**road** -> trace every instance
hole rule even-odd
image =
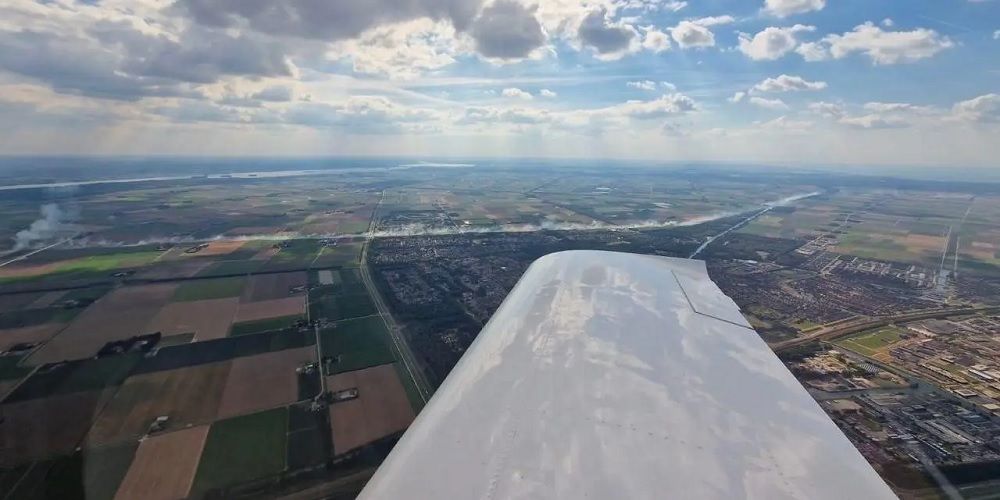
[[[814,332],[797,338],[770,344],[773,351],[779,352],[817,341],[828,341],[862,331],[889,325],[890,324],[928,319],[943,318],[956,315],[995,311],[1000,310],[996,305],[989,307],[953,307],[929,310],[911,311],[888,316],[871,318],[863,317],[851,321],[839,323],[833,326],[821,328]]]
[[[368,252],[374,233],[377,221],[377,214],[386,193],[383,191],[373,213],[362,249],[360,267],[362,281],[366,287],[373,301],[398,353],[403,366],[411,379],[424,405],[428,401],[432,392],[431,386],[420,369],[412,350],[402,335],[382,297],[381,293],[372,280],[368,264]]]

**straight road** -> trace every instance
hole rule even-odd
[[[383,191],[373,213],[362,249],[360,267],[362,280],[368,291],[391,338],[396,350],[399,354],[404,368],[411,379],[423,403],[426,404],[432,393],[431,387],[415,360],[416,359],[404,337],[403,337],[382,297],[380,292],[372,280],[368,264],[368,252],[375,230],[378,211],[385,197],[385,192]]]

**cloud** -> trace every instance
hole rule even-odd
[[[1000,40],[1000,30],[995,30],[997,31],[994,31],[992,36],[994,40]]]
[[[529,100],[533,99],[533,95],[529,92],[520,89],[518,88],[512,87],[510,88],[506,88],[502,90],[501,95],[504,97],[521,99],[525,100]]]
[[[670,37],[668,34],[651,27],[646,29],[643,37],[642,46],[645,49],[655,53],[660,53],[669,50],[671,47]]]
[[[630,81],[626,83],[627,86],[633,88],[641,90],[650,91],[656,90],[656,82],[649,80],[642,81]]]
[[[449,21],[458,31],[465,31],[481,9],[482,0],[375,0],[355,1],[279,0],[176,0],[175,7],[199,24],[215,27],[237,27],[245,25],[256,31],[269,34],[334,41],[355,38],[367,30],[378,26],[423,18]]]
[[[272,102],[286,102],[291,101],[293,97],[292,90],[286,86],[277,85],[275,86],[268,87],[251,95],[251,98],[263,101]]]
[[[798,24],[791,27],[768,27],[751,37],[745,33],[739,33],[739,50],[749,58],[755,60],[775,60],[787,54],[796,48],[799,43],[796,37],[798,33],[815,31],[815,27]]]
[[[714,34],[708,27],[731,23],[735,20],[730,16],[714,16],[682,21],[675,26],[669,29],[671,35],[675,42],[682,48],[710,47],[715,45],[715,39]]]
[[[820,43],[814,42],[806,42],[800,44],[795,50],[795,52],[802,56],[806,61],[811,62],[822,61],[830,58],[829,50]]]
[[[1000,121],[1000,94],[990,93],[971,99],[959,102],[953,106],[952,113],[956,118],[967,121],[980,122],[993,122]]]
[[[330,51],[332,55],[351,60],[354,72],[372,75],[380,75],[399,80],[413,80],[428,71],[438,70],[454,63],[459,50],[454,28],[450,23],[425,19],[419,19],[370,29],[356,39],[337,42]]]
[[[868,115],[843,117],[838,120],[840,124],[855,128],[866,129],[875,129],[902,128],[909,125],[904,119],[897,117],[889,117],[878,114],[866,114]]]
[[[825,0],[765,0],[764,12],[780,17],[784,17],[814,11],[822,10],[825,6]]]
[[[788,105],[779,99],[768,99],[754,96],[749,98],[750,103],[763,108],[774,110],[788,110]]]
[[[470,31],[478,52],[487,58],[517,59],[526,57],[545,43],[545,37],[541,25],[535,15],[536,7],[528,8],[511,0],[500,0],[485,8],[475,20]]]
[[[558,96],[559,95],[555,92],[549,89],[544,88],[539,91],[538,95],[544,98],[554,98]]]
[[[854,53],[861,53],[869,57],[874,64],[883,65],[912,62],[931,57],[944,50],[955,46],[955,42],[931,29],[920,28],[910,31],[885,31],[872,23],[867,22],[842,35],[829,35],[823,38],[823,42],[833,58],[840,59]]]
[[[734,94],[734,95],[728,98],[727,101],[731,103],[737,103],[741,102],[745,99],[747,94],[744,92],[740,91],[735,93]]]
[[[809,111],[820,115],[826,118],[841,118],[847,115],[843,106],[839,104],[820,101],[811,103],[808,106]]]
[[[346,133],[357,134],[390,134],[407,132],[412,133],[429,131],[434,129],[432,122],[443,118],[433,110],[403,106],[382,96],[353,96],[340,103],[296,103],[280,115],[282,123],[321,128],[340,128]]]
[[[583,20],[578,29],[578,36],[582,45],[593,48],[598,54],[607,58],[617,58],[634,49],[633,45],[638,37],[638,32],[630,25],[619,22],[615,23],[610,20],[606,9],[602,8],[590,12]]]
[[[820,81],[811,82],[806,80],[801,77],[783,74],[774,78],[768,78],[755,85],[751,89],[751,93],[758,92],[778,92],[801,91],[817,91],[827,88],[827,83]]]

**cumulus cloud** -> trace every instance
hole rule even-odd
[[[780,17],[786,17],[792,15],[821,10],[825,7],[825,0],[765,0],[764,10],[768,13]]]
[[[746,97],[746,92],[738,91],[732,96],[727,99],[729,103],[738,103],[743,101]]]
[[[944,50],[954,47],[955,43],[949,38],[929,29],[921,28],[910,31],[885,31],[871,22],[867,22],[842,35],[829,35],[823,38],[823,42],[832,57],[839,59],[857,52],[866,55],[875,65],[883,65],[912,62],[931,57]]]
[[[354,71],[359,73],[385,76],[392,79],[405,80],[415,79],[426,72],[440,69],[454,63],[459,50],[456,41],[454,27],[446,22],[421,19],[369,29],[356,39],[337,42],[331,52],[332,57],[341,57],[351,60]]]
[[[606,9],[602,8],[590,12],[583,20],[578,29],[578,36],[582,45],[594,49],[598,55],[607,58],[616,58],[634,49],[638,35],[637,30],[630,25],[620,22],[612,22]]]
[[[538,95],[544,98],[554,98],[558,96],[559,95],[555,92],[549,89],[543,88],[544,89],[540,89]]]
[[[715,16],[681,21],[675,26],[669,29],[672,39],[682,48],[689,48],[710,47],[715,45],[715,38],[714,34],[708,27],[731,23],[735,20],[730,16]]]
[[[993,122],[1000,121],[1000,94],[990,93],[971,99],[959,102],[954,105],[952,112],[955,117],[962,120],[977,122]]]
[[[799,45],[797,34],[814,31],[816,27],[798,24],[790,27],[768,27],[751,37],[748,33],[739,33],[739,50],[748,57],[754,60],[775,60],[789,53]]]
[[[765,79],[752,87],[751,92],[778,92],[801,91],[815,91],[824,89],[828,86],[826,82],[818,81],[811,82],[806,80],[801,77],[783,74],[777,77]]]
[[[821,43],[813,42],[806,42],[800,44],[795,50],[795,52],[802,56],[807,62],[813,62],[826,60],[830,57],[829,52]]]
[[[820,115],[826,118],[841,118],[845,116],[846,112],[843,105],[829,102],[820,101],[811,103],[808,106],[809,111]]]
[[[509,87],[511,88],[506,88],[501,91],[501,94],[503,97],[520,99],[525,100],[529,100],[533,99],[533,95],[531,93],[515,87]]]
[[[656,82],[649,80],[645,80],[641,81],[630,81],[626,83],[627,86],[635,89],[648,91],[652,91],[656,90]]]
[[[546,38],[541,25],[535,15],[536,7],[529,8],[510,0],[500,0],[484,9],[474,22],[470,31],[479,53],[486,57],[504,59],[515,59],[527,57],[533,51],[544,44]]]
[[[467,28],[480,10],[482,0],[367,0],[363,2],[349,1],[282,0],[177,0],[175,6],[199,24],[216,27],[233,27],[245,25],[254,30],[268,34],[310,38],[332,41],[355,38],[365,31],[376,26],[423,18],[450,21],[460,32]]]
[[[760,107],[773,110],[787,110],[789,106],[780,99],[770,99],[754,96],[749,98],[749,102],[754,105]]]
[[[670,38],[668,34],[654,28],[650,27],[645,29],[645,32],[643,36],[642,47],[654,53],[660,53],[669,50],[671,46]]]

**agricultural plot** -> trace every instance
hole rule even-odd
[[[64,323],[45,323],[45,324],[16,328],[0,329],[0,352],[5,351],[18,344],[34,344],[43,342],[49,340],[66,326]]]
[[[388,333],[380,316],[370,316],[362,318],[341,321],[322,330],[320,338],[322,356],[334,358],[333,373],[339,373],[361,369],[393,362],[393,356],[390,349]]]
[[[254,275],[250,277],[241,295],[241,302],[245,303],[279,299],[305,294],[304,288],[308,285],[308,276],[305,271],[298,272],[280,273]]]
[[[391,434],[405,430],[415,416],[393,363],[342,373],[328,378],[328,388],[333,392],[357,388],[360,395],[355,399],[331,404],[329,411],[335,454],[342,454]]]
[[[293,470],[321,463],[332,455],[330,448],[331,439],[328,421],[328,416],[320,412],[315,412],[311,410],[308,403],[293,404],[287,408],[289,413],[286,462],[289,470]]]
[[[230,277],[226,278],[205,279],[186,282],[180,285],[174,294],[173,301],[177,302],[184,301],[193,301],[219,299],[233,297],[239,297],[243,290],[246,283],[246,279],[242,277]]]
[[[20,401],[43,398],[55,395],[77,392],[99,390],[120,385],[128,376],[141,359],[141,353],[130,353],[128,354],[92,359],[79,360],[44,366],[34,371],[30,377],[20,384],[18,388],[6,398],[4,402]]]
[[[236,358],[314,345],[315,339],[313,332],[289,331],[285,330],[232,337],[180,345],[159,349],[155,356],[146,359],[136,368],[135,373],[150,373],[229,360]]]
[[[13,402],[0,403],[0,444],[0,469],[61,455],[70,454],[82,441],[102,405],[110,396],[110,391],[95,390]]]
[[[87,256],[60,261],[37,264],[26,263],[7,266],[0,268],[0,283],[40,279],[44,277],[51,278],[57,276],[61,279],[72,279],[105,275],[111,272],[127,269],[142,267],[154,261],[162,253],[155,251],[139,251]]]
[[[170,283],[119,288],[105,296],[84,310],[63,330],[30,357],[28,361],[33,364],[51,363],[64,360],[86,358],[95,355],[105,343],[147,333],[144,329],[174,294],[176,287]]]
[[[134,440],[145,434],[155,419],[160,416],[169,416],[166,429],[177,429],[192,425],[208,423],[215,419],[230,370],[230,362],[219,362],[192,367],[133,376],[126,380],[98,417],[88,436],[88,445],[95,446]]]
[[[153,500],[174,500],[180,498],[186,498],[189,494],[209,431],[209,426],[200,426],[149,437],[140,443],[133,460],[114,498],[120,500],[136,499]]]
[[[285,469],[288,421],[288,412],[285,407],[219,421],[212,425],[198,467],[191,493],[193,495],[201,495],[218,488],[224,488],[249,479],[272,476],[281,472]]]
[[[280,243],[280,250],[269,259],[262,269],[266,271],[296,270],[309,268],[315,260],[323,248],[317,240],[290,240]]]
[[[338,241],[337,243],[324,247],[319,255],[312,264],[312,267],[358,267],[360,264],[360,257],[363,243],[350,241]]]
[[[144,329],[149,332],[159,332],[166,336],[188,333],[194,334],[194,339],[198,341],[222,338],[228,335],[232,320],[236,314],[240,301],[235,297],[226,298],[176,302],[165,305]]]
[[[111,500],[129,467],[137,447],[136,442],[123,445],[98,449],[87,449],[68,455],[20,466],[0,473],[0,493],[7,494],[6,498],[29,499],[69,499],[74,498],[98,500]]]
[[[218,418],[223,419],[289,404],[299,400],[299,393],[297,368],[316,361],[315,349],[311,346],[233,359],[218,408]]]
[[[240,336],[285,330],[295,326],[298,322],[303,320],[303,315],[291,315],[272,318],[234,323],[230,329],[229,335],[233,337]]]

